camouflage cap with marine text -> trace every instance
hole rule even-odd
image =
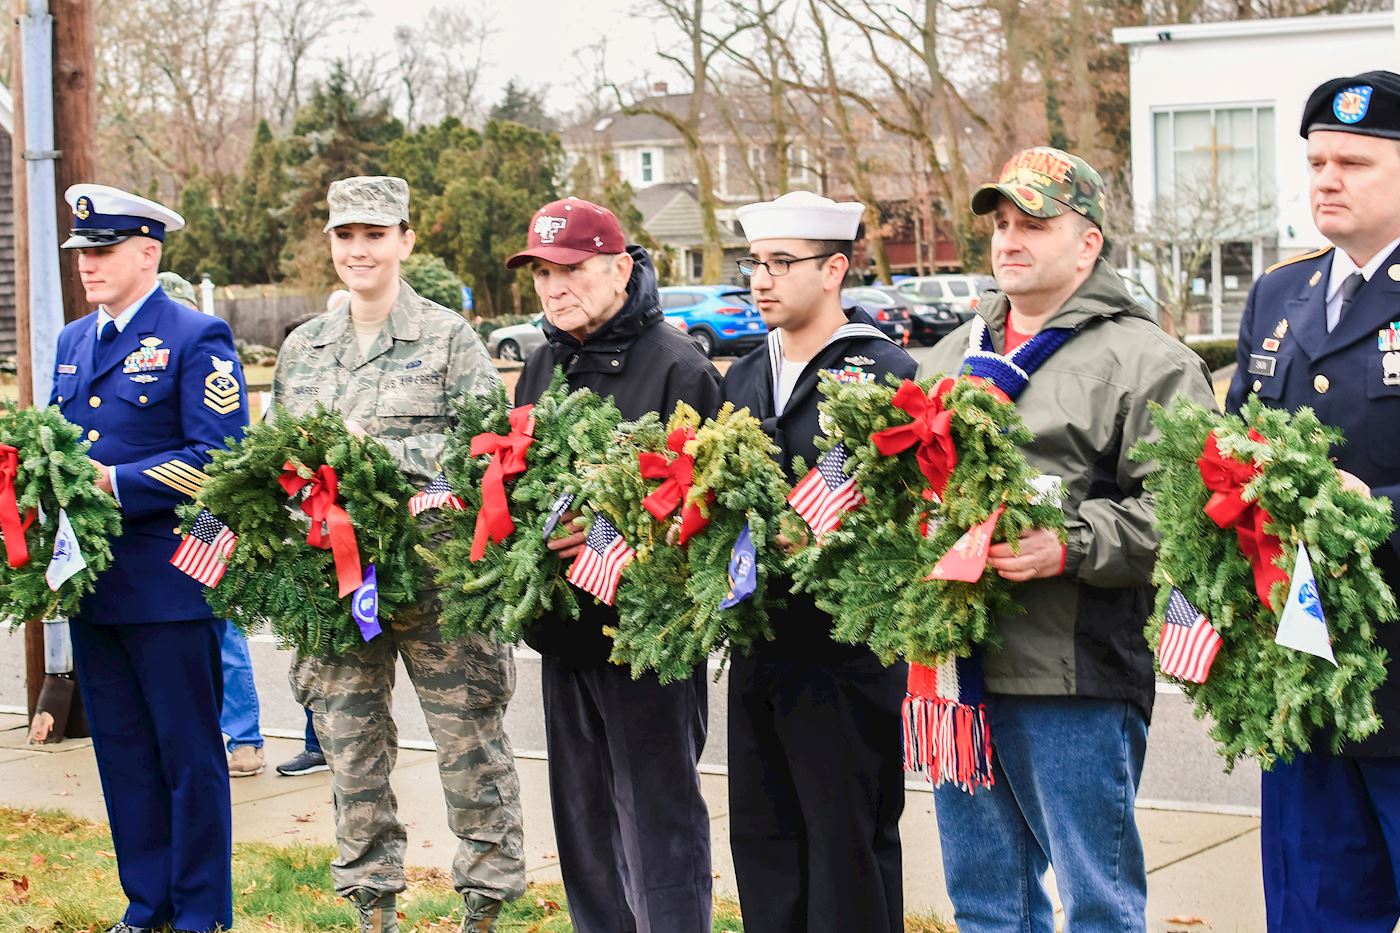
[[[977,215],[994,212],[999,197],[1004,196],[1018,208],[1031,216],[1048,218],[1059,216],[1070,210],[1080,214],[1102,228],[1105,220],[1105,202],[1104,183],[1099,173],[1081,158],[1056,148],[1036,147],[1017,152],[1003,167],[997,182],[982,185],[972,194],[971,209]]]
[[[356,176],[331,182],[328,192],[329,218],[323,232],[328,232],[337,227],[353,223],[360,223],[378,226],[395,226],[408,222],[409,186],[403,178],[391,176]]]

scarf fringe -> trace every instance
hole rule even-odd
[[[948,699],[923,697],[911,693],[906,696],[901,710],[905,771],[925,773],[935,786],[950,782],[970,794],[978,788],[993,787],[992,749],[986,712],[984,704],[970,705]]]

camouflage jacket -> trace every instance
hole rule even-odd
[[[401,282],[399,295],[382,332],[362,357],[347,309],[324,313],[299,326],[285,341],[279,353],[273,381],[273,401],[295,415],[312,411],[318,403],[357,423],[388,448],[412,483],[421,486],[436,476],[445,444],[445,433],[454,422],[453,399],[465,393],[483,395],[491,392],[500,379],[477,334],[462,316],[418,295],[406,282]]]

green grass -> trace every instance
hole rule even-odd
[[[108,827],[61,814],[0,808],[0,933],[74,933],[103,930],[120,918],[126,904],[121,892]],[[354,930],[355,913],[348,903],[335,896],[330,886],[329,864],[334,852],[330,847],[302,845],[284,847],[242,842],[234,847],[233,869],[235,928],[270,933],[309,933]],[[435,869],[410,869],[408,890],[397,899],[403,933],[456,933],[461,918],[461,902],[445,872]],[[506,907],[498,927],[500,933],[566,933],[571,930],[562,885],[533,883],[525,895]],[[736,903],[717,900],[713,931],[742,932]]]

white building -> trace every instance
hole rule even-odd
[[[1302,108],[1313,88],[1330,78],[1379,69],[1400,70],[1400,7],[1392,12],[1123,28],[1113,30],[1114,41],[1128,46],[1130,67],[1131,150],[1133,198],[1140,224],[1184,189],[1199,190],[1204,182],[1237,194],[1255,209],[1241,211],[1240,227],[1214,250],[1209,273],[1198,285],[1208,293],[1212,310],[1209,330],[1218,335],[1234,334],[1240,307],[1251,282],[1272,262],[1326,244],[1311,219],[1307,193],[1306,146],[1298,131]]]

